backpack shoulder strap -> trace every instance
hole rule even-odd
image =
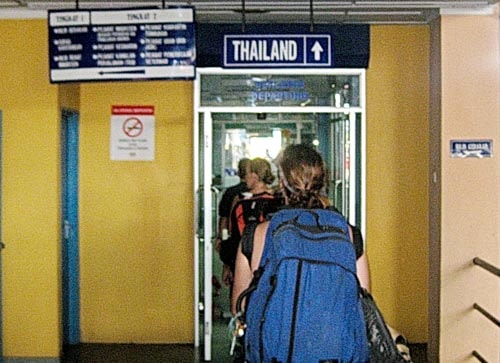
[[[358,259],[363,255],[364,251],[364,244],[363,237],[361,231],[358,226],[351,225],[350,226],[352,230],[353,237],[353,241],[352,241],[354,245],[356,254],[356,259]]]
[[[253,244],[256,227],[257,227],[258,223],[249,223],[244,229],[241,241],[241,248],[243,255],[247,258],[249,265],[251,264],[253,249]]]
[[[358,259],[363,255],[364,251],[364,242],[362,234],[360,228],[352,224],[348,223],[352,231],[352,235],[353,237],[352,241],[354,245],[356,254],[356,259]],[[339,210],[335,207],[333,206],[326,208],[335,212],[341,214]]]

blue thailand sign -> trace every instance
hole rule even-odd
[[[327,34],[241,34],[237,35],[224,35],[224,53],[223,66],[235,68],[270,68],[277,67],[281,68],[285,67],[304,68],[333,67],[333,53],[331,35]]]
[[[450,142],[451,156],[461,158],[488,158],[492,157],[493,153],[492,148],[492,140],[452,140]]]
[[[195,62],[196,58],[195,39],[194,8],[190,6],[168,7],[164,9],[152,8],[113,10],[61,10],[49,11],[48,17],[49,33],[49,52],[50,78],[51,82],[120,80],[163,79],[193,79],[195,75]]]

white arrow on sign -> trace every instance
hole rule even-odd
[[[323,51],[323,49],[318,41],[316,41],[311,49],[311,50],[314,54],[314,59],[315,61],[319,61],[321,58],[321,54]]]

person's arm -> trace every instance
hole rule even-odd
[[[264,246],[266,232],[268,227],[269,222],[263,222],[256,227],[253,241],[252,260],[250,265],[245,255],[243,255],[241,248],[241,243],[238,249],[236,260],[233,289],[231,299],[231,310],[234,316],[237,312],[237,308],[236,304],[238,298],[243,291],[249,287],[253,277],[253,273],[259,266]]]
[[[357,271],[357,275],[361,285],[364,288],[369,292],[371,291],[370,280],[370,273],[368,260],[366,252],[366,250],[358,259],[356,263]]]
[[[363,252],[361,256],[357,259],[356,264],[357,276],[362,287],[366,289],[369,293],[371,290],[370,273],[367,255],[363,245]],[[354,236],[353,227],[349,224],[349,232],[351,240],[354,244]],[[362,239],[359,243],[362,244],[363,243]],[[361,238],[361,235],[358,236]]]
[[[223,230],[228,228],[228,222],[232,201],[231,194],[232,196],[231,188],[227,188],[224,192],[218,206],[218,216],[219,218],[218,223],[218,227],[215,246],[215,251],[220,252],[221,245],[223,234]]]
[[[234,316],[237,312],[237,300],[241,293],[249,286],[252,279],[253,272],[246,258],[243,254],[241,250],[241,244],[239,245],[236,260],[235,270],[231,300],[231,311]]]
[[[218,232],[217,235],[216,239],[215,250],[220,253],[220,249],[223,237],[223,231],[224,229],[228,230],[228,217],[226,216],[219,216]]]

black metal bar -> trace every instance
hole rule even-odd
[[[314,23],[313,6],[313,0],[310,0],[310,31],[313,32],[314,32]]]
[[[76,8],[78,11],[79,7],[79,0],[76,0]]]
[[[478,352],[474,350],[472,353],[472,355],[482,363],[488,363],[488,361],[483,358]]]
[[[166,0],[162,0],[162,8],[165,9],[166,7]]]
[[[245,0],[242,0],[242,33],[245,33],[246,31],[246,15]]]
[[[486,310],[476,303],[474,303],[472,307],[480,312],[491,321],[498,327],[500,327],[500,321],[497,319],[492,315],[486,311]]]
[[[500,269],[494,266],[478,257],[476,257],[473,259],[473,263],[483,268],[497,276],[497,277],[500,276]]]

